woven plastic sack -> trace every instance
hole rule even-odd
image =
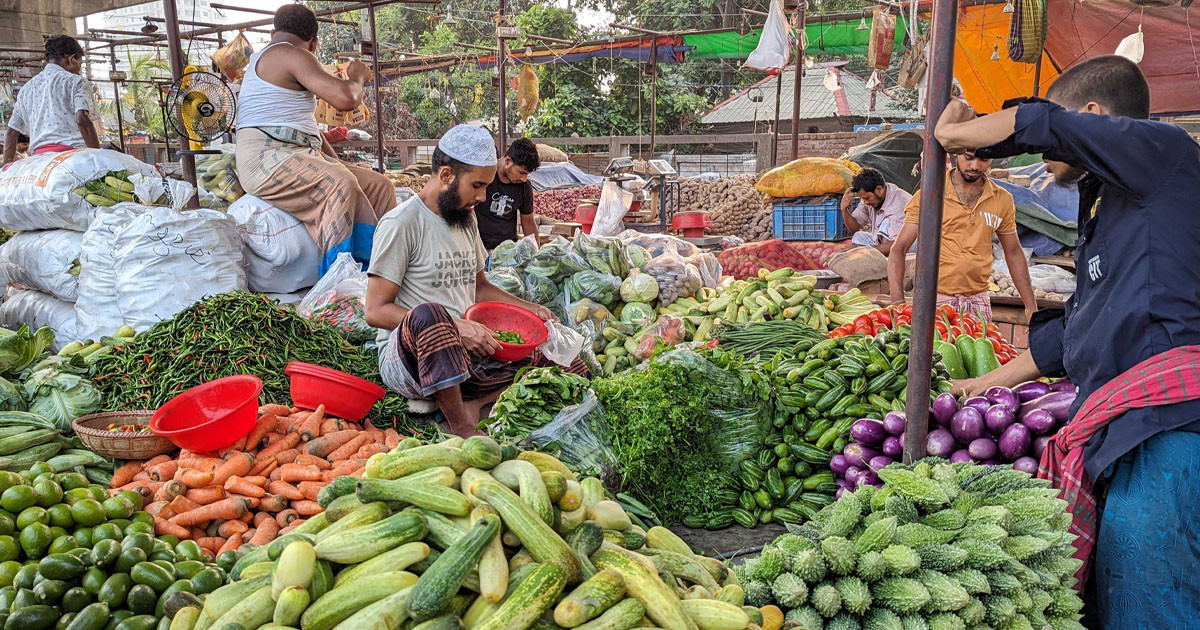
[[[86,230],[95,216],[116,206],[99,206],[89,203],[76,190],[88,183],[103,178],[113,172],[124,171],[130,174],[130,182],[139,177],[159,179],[152,166],[120,152],[100,149],[77,149],[65,152],[34,155],[8,164],[0,173],[0,223],[5,229],[21,231],[52,229]]]
[[[131,203],[121,203],[96,218],[84,233],[80,245],[80,263],[79,286],[75,307],[78,333],[81,338],[97,339],[111,334],[124,323],[117,299],[117,264],[115,258],[115,239],[117,231],[141,212],[145,211],[146,207]]]
[[[549,145],[541,144],[535,144],[538,152],[539,160],[543,163],[559,163],[568,161],[568,155],[561,150]]]
[[[229,206],[228,213],[237,223],[238,233],[245,247],[245,266],[248,287],[253,291],[263,293],[291,293],[313,286],[319,279],[318,271],[321,253],[304,225],[292,215],[252,195],[245,195]]]
[[[869,38],[867,60],[871,67],[880,70],[886,70],[890,62],[894,45],[896,25],[896,16],[881,7],[875,7],[872,16],[872,23]]]
[[[354,110],[342,111],[336,109],[318,97],[314,114],[317,121],[332,127],[348,127],[360,125],[370,120],[370,112],[366,105],[361,103]],[[325,66],[325,70],[342,80],[348,79],[346,71],[349,62]]]
[[[0,326],[14,331],[22,325],[28,325],[32,331],[46,325],[55,331],[55,337],[50,346],[51,350],[56,352],[69,343],[80,338],[77,327],[76,313],[74,305],[43,292],[34,290],[12,291],[0,306]]]
[[[1026,63],[1035,63],[1040,57],[1044,47],[1048,21],[1045,0],[1016,0],[1010,24],[1008,43],[1008,54],[1011,60]]]
[[[766,195],[778,198],[788,198],[841,193],[848,189],[855,174],[861,169],[854,162],[821,157],[809,157],[798,159],[768,171],[756,182],[756,189]]]
[[[69,230],[47,230],[18,233],[0,247],[0,277],[4,284],[18,284],[44,292],[66,302],[75,302],[78,294],[78,276],[80,272],[80,252],[83,233]]]
[[[517,94],[518,94],[518,110],[524,122],[536,111],[539,102],[539,82],[538,77],[531,64],[524,64],[521,68],[519,75]]]
[[[249,64],[249,58],[254,52],[253,48],[243,33],[239,32],[234,39],[214,52],[211,57],[218,70],[230,81],[238,81],[242,78],[244,69]]]

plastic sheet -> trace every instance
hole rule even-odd
[[[619,479],[617,457],[612,445],[612,430],[603,407],[598,401],[594,393],[589,392],[581,403],[563,408],[552,422],[532,433],[528,439],[542,450],[555,454],[558,459],[572,468],[586,475],[598,475],[611,487],[618,487],[615,482]]]
[[[615,236],[624,230],[623,218],[631,205],[633,198],[633,193],[623,189],[617,181],[608,180],[603,184],[599,203],[594,222],[591,229],[591,234],[598,236]]]
[[[43,326],[48,326],[55,331],[55,337],[50,346],[51,350],[57,352],[70,342],[81,338],[78,332],[75,308],[72,304],[40,291],[30,290],[12,291],[0,306],[0,326],[14,331],[24,324],[35,330]]]
[[[548,359],[563,367],[570,366],[579,355],[585,343],[584,336],[557,322],[546,322],[547,338],[539,348],[543,355]]]
[[[343,330],[351,341],[362,342],[375,338],[377,330],[366,322],[365,309],[365,299],[367,283],[367,274],[348,251],[338,255],[328,271],[301,300],[297,310],[303,316],[330,324]]]

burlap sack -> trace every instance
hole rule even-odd
[[[863,283],[887,277],[887,257],[873,247],[855,247],[849,250],[832,255],[828,262],[829,269],[840,276],[852,287],[857,287]]]
[[[566,153],[554,147],[543,144],[536,144],[537,151],[541,162],[551,162],[555,163],[568,161],[568,157]]]

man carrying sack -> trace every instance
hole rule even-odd
[[[297,217],[305,226],[323,254],[318,271],[323,274],[341,252],[349,252],[363,264],[369,261],[375,224],[395,203],[394,185],[382,174],[341,163],[330,145],[322,139],[315,115],[317,97],[340,110],[353,110],[363,102],[363,85],[370,72],[364,64],[354,61],[348,65],[346,80],[328,74],[313,54],[317,47],[317,19],[309,8],[292,3],[276,10],[271,44],[251,56],[239,95],[236,159],[238,179],[245,191]]]

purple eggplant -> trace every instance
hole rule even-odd
[[[1013,468],[1020,471],[1025,472],[1031,475],[1036,475],[1038,468],[1038,462],[1033,458],[1028,456],[1024,456],[1017,459],[1013,463]]]
[[[1033,409],[1027,413],[1021,421],[1030,431],[1034,435],[1044,435],[1052,432],[1055,426],[1055,419],[1051,412],[1045,409]]]
[[[865,470],[858,478],[855,483],[855,487],[861,487],[864,485],[879,485],[880,481],[875,472],[871,470]]]
[[[1019,423],[1015,423],[1007,428],[1000,438],[999,443],[1000,454],[1006,461],[1013,461],[1027,453],[1031,445],[1032,439],[1031,433],[1025,425]]]
[[[1013,388],[1013,392],[1017,397],[1021,403],[1029,402],[1047,394],[1052,391],[1051,386],[1045,383],[1038,381],[1028,381]]]
[[[1032,449],[1034,456],[1040,459],[1047,445],[1053,437],[1049,435],[1043,435],[1045,436],[1040,436],[1034,439],[1032,445]]]
[[[967,449],[958,449],[950,456],[949,461],[953,463],[966,462],[974,461]]]
[[[881,449],[884,455],[894,458],[898,458],[902,456],[903,450],[903,442],[899,437],[891,436],[884,440]]]
[[[906,419],[904,413],[894,411],[886,414],[882,421],[884,429],[890,436],[900,436],[904,433],[906,425]]]
[[[1077,392],[1076,388],[1072,382],[1068,379],[1063,379],[1050,384],[1049,386],[1052,391],[1059,392]]]
[[[984,460],[994,458],[998,451],[996,442],[990,437],[981,437],[970,442],[968,446],[968,452],[974,460]]]
[[[933,402],[931,408],[931,412],[936,422],[941,426],[948,427],[952,417],[958,409],[957,401],[953,395],[949,393],[942,393],[937,396]]]
[[[835,499],[840,499],[847,490],[845,486],[840,486],[838,490],[836,491],[835,495]]]
[[[1036,409],[1043,409],[1050,412],[1057,424],[1065,424],[1069,419],[1070,408],[1075,400],[1077,394],[1073,391],[1067,392],[1060,392],[1056,391],[1029,402],[1022,404],[1018,413],[1018,419],[1023,421],[1025,415]]]
[[[988,389],[985,393],[985,398],[993,405],[1002,405],[1006,407],[1014,413],[1019,409],[1020,403],[1017,397],[1011,389],[1001,386],[995,386]]]
[[[875,446],[881,443],[888,436],[883,424],[880,420],[869,418],[861,418],[853,423],[851,427],[850,435],[852,439],[868,446]]]
[[[863,469],[853,466],[848,467],[844,476],[848,484],[853,485],[863,473]]]
[[[840,454],[836,454],[831,457],[830,464],[830,469],[837,475],[843,475],[849,465],[844,455]]]
[[[952,454],[956,446],[954,437],[948,430],[939,428],[928,433],[926,447],[928,455],[937,457],[946,458]]]
[[[956,440],[961,444],[968,444],[972,441],[984,435],[986,427],[982,413],[973,407],[962,407],[953,417],[951,421],[950,430]]]
[[[850,466],[862,469],[866,468],[871,458],[882,454],[873,448],[856,442],[852,442],[846,446],[843,452],[846,461]]]
[[[981,414],[985,413],[992,403],[991,403],[985,398],[981,396],[975,396],[964,401],[963,407],[971,407],[976,409]]]
[[[978,462],[983,465],[990,466],[995,466],[1000,464],[1001,462],[995,459],[990,459]]]
[[[869,463],[869,469],[873,471],[877,471],[895,462],[895,459],[885,455],[881,455],[871,459]]]
[[[1013,412],[1006,406],[999,404],[994,404],[984,413],[984,419],[988,430],[992,435],[997,436],[1001,435],[1008,426],[1015,422],[1015,417]]]

